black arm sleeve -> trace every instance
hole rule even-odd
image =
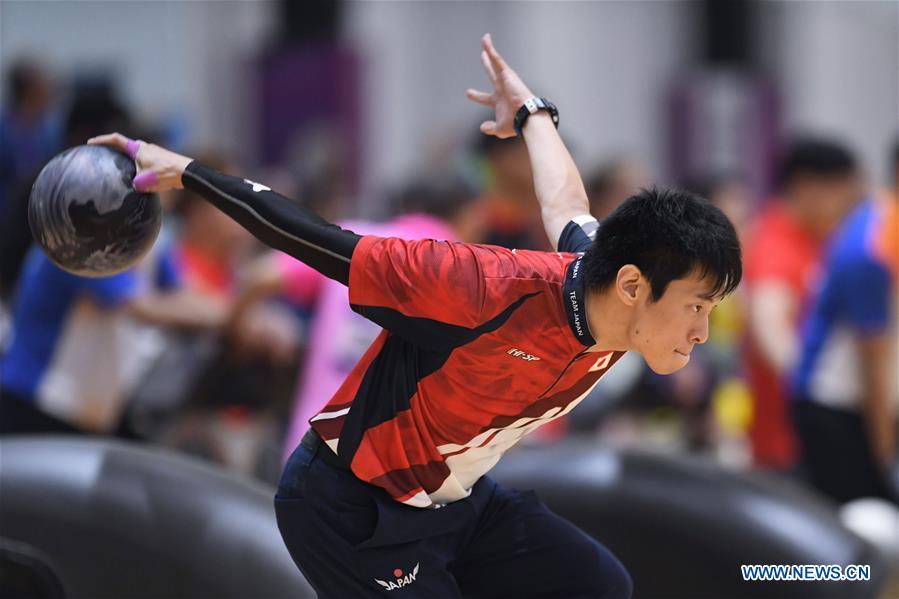
[[[274,192],[266,186],[236,177],[226,175],[195,161],[189,164],[182,175],[182,182],[186,188],[197,193],[235,220],[264,243],[296,258],[328,277],[348,285],[350,259],[361,236],[326,221],[302,207],[296,202]]]

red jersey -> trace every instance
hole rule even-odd
[[[498,461],[504,452],[532,430],[567,413],[582,400],[624,352],[587,352],[595,343],[586,324],[581,254],[507,250],[499,247],[427,240],[416,241],[368,236],[358,241],[349,266],[349,300],[354,310],[385,328],[327,405],[310,420],[311,425],[360,479],[383,488],[396,500],[415,507],[431,507],[466,497],[474,483]]]
[[[820,243],[798,225],[779,201],[772,201],[759,216],[747,246],[745,260],[745,283],[750,290],[760,283],[776,281],[787,286],[800,304],[794,320],[794,331],[798,336],[801,320],[815,288],[820,266]],[[762,466],[786,469],[794,466],[798,458],[798,445],[789,408],[788,383],[763,356],[757,341],[752,335],[748,335],[745,356],[746,375],[755,404],[754,416],[750,431],[750,435],[755,463]]]

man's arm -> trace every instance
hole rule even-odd
[[[230,307],[227,303],[184,289],[160,293],[142,294],[127,303],[126,307],[133,316],[149,324],[180,329],[206,331],[218,331],[223,328],[230,312]]]
[[[555,250],[563,230],[569,222],[580,216],[589,214],[589,205],[585,189],[575,163],[567,150],[549,116],[544,110],[529,117],[521,131],[527,146],[532,168],[536,193],[540,204],[543,224]]]
[[[890,334],[879,334],[861,338],[859,345],[862,359],[862,377],[863,389],[862,408],[873,455],[880,465],[885,468],[889,466],[895,458],[896,446],[896,416],[891,409],[889,384],[890,364]]]
[[[754,338],[766,362],[771,365],[780,376],[786,376],[793,370],[800,352],[800,341],[796,332],[795,324],[798,301],[794,293],[786,283],[773,279],[760,281],[752,290],[750,294],[748,309],[749,314],[748,323],[750,333]]]
[[[165,291],[147,290],[136,269],[130,269],[108,277],[92,278],[75,277],[80,291],[105,310],[124,309],[137,318],[149,324],[194,330],[215,330],[223,325],[228,311],[227,303],[217,300],[183,289]]]
[[[576,166],[547,112],[539,111],[527,119],[522,132],[529,154],[534,180],[535,191],[540,204],[544,226],[550,240],[555,249],[566,225],[575,218],[589,214],[589,205],[585,189]],[[482,63],[493,86],[493,94],[469,89],[467,95],[473,101],[495,109],[495,120],[482,122],[481,131],[485,134],[505,138],[514,136],[514,115],[525,101],[534,95],[497,52],[488,33],[483,39]]]
[[[349,286],[349,297],[352,308],[370,320],[420,346],[446,349],[477,333],[485,303],[488,274],[502,273],[506,253],[480,246],[427,240],[407,241],[398,238],[362,237],[328,222],[261,184],[219,173],[192,160],[154,145],[130,140],[119,134],[109,134],[88,141],[109,145],[132,156],[139,168],[133,184],[138,191],[161,191],[184,187],[192,189],[241,224],[265,243],[294,257],[327,276]],[[350,270],[351,258],[355,266]]]
[[[175,188],[190,188],[235,220],[263,242],[298,259],[332,279],[347,284],[349,276],[349,262],[360,236],[328,222],[291,200],[256,182],[223,174],[186,157],[152,144],[134,141],[116,133],[91,139],[88,143],[109,145],[132,156],[138,166],[138,173],[134,180],[135,189],[142,191],[163,191]]]
[[[857,251],[846,257],[841,253],[842,260],[833,260],[830,264],[830,277],[823,292],[829,294],[841,319],[851,326],[858,343],[857,347],[861,357],[861,379],[862,389],[861,408],[870,447],[875,458],[882,467],[887,468],[895,457],[896,445],[896,415],[891,395],[890,380],[895,367],[891,344],[897,333],[892,318],[891,299],[893,295],[892,279],[887,268],[866,251]]]

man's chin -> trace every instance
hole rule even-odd
[[[655,373],[661,375],[669,375],[674,373],[686,366],[689,362],[689,356],[681,356],[682,360],[678,362],[670,361],[663,364],[655,364],[647,361],[649,368]]]

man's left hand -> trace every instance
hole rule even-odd
[[[503,138],[515,137],[514,122],[515,114],[525,101],[534,95],[511,67],[509,67],[493,45],[490,34],[483,35],[482,42],[481,62],[493,86],[493,94],[473,89],[467,89],[467,97],[478,103],[495,109],[495,120],[488,120],[481,123],[480,130],[485,134]]]

